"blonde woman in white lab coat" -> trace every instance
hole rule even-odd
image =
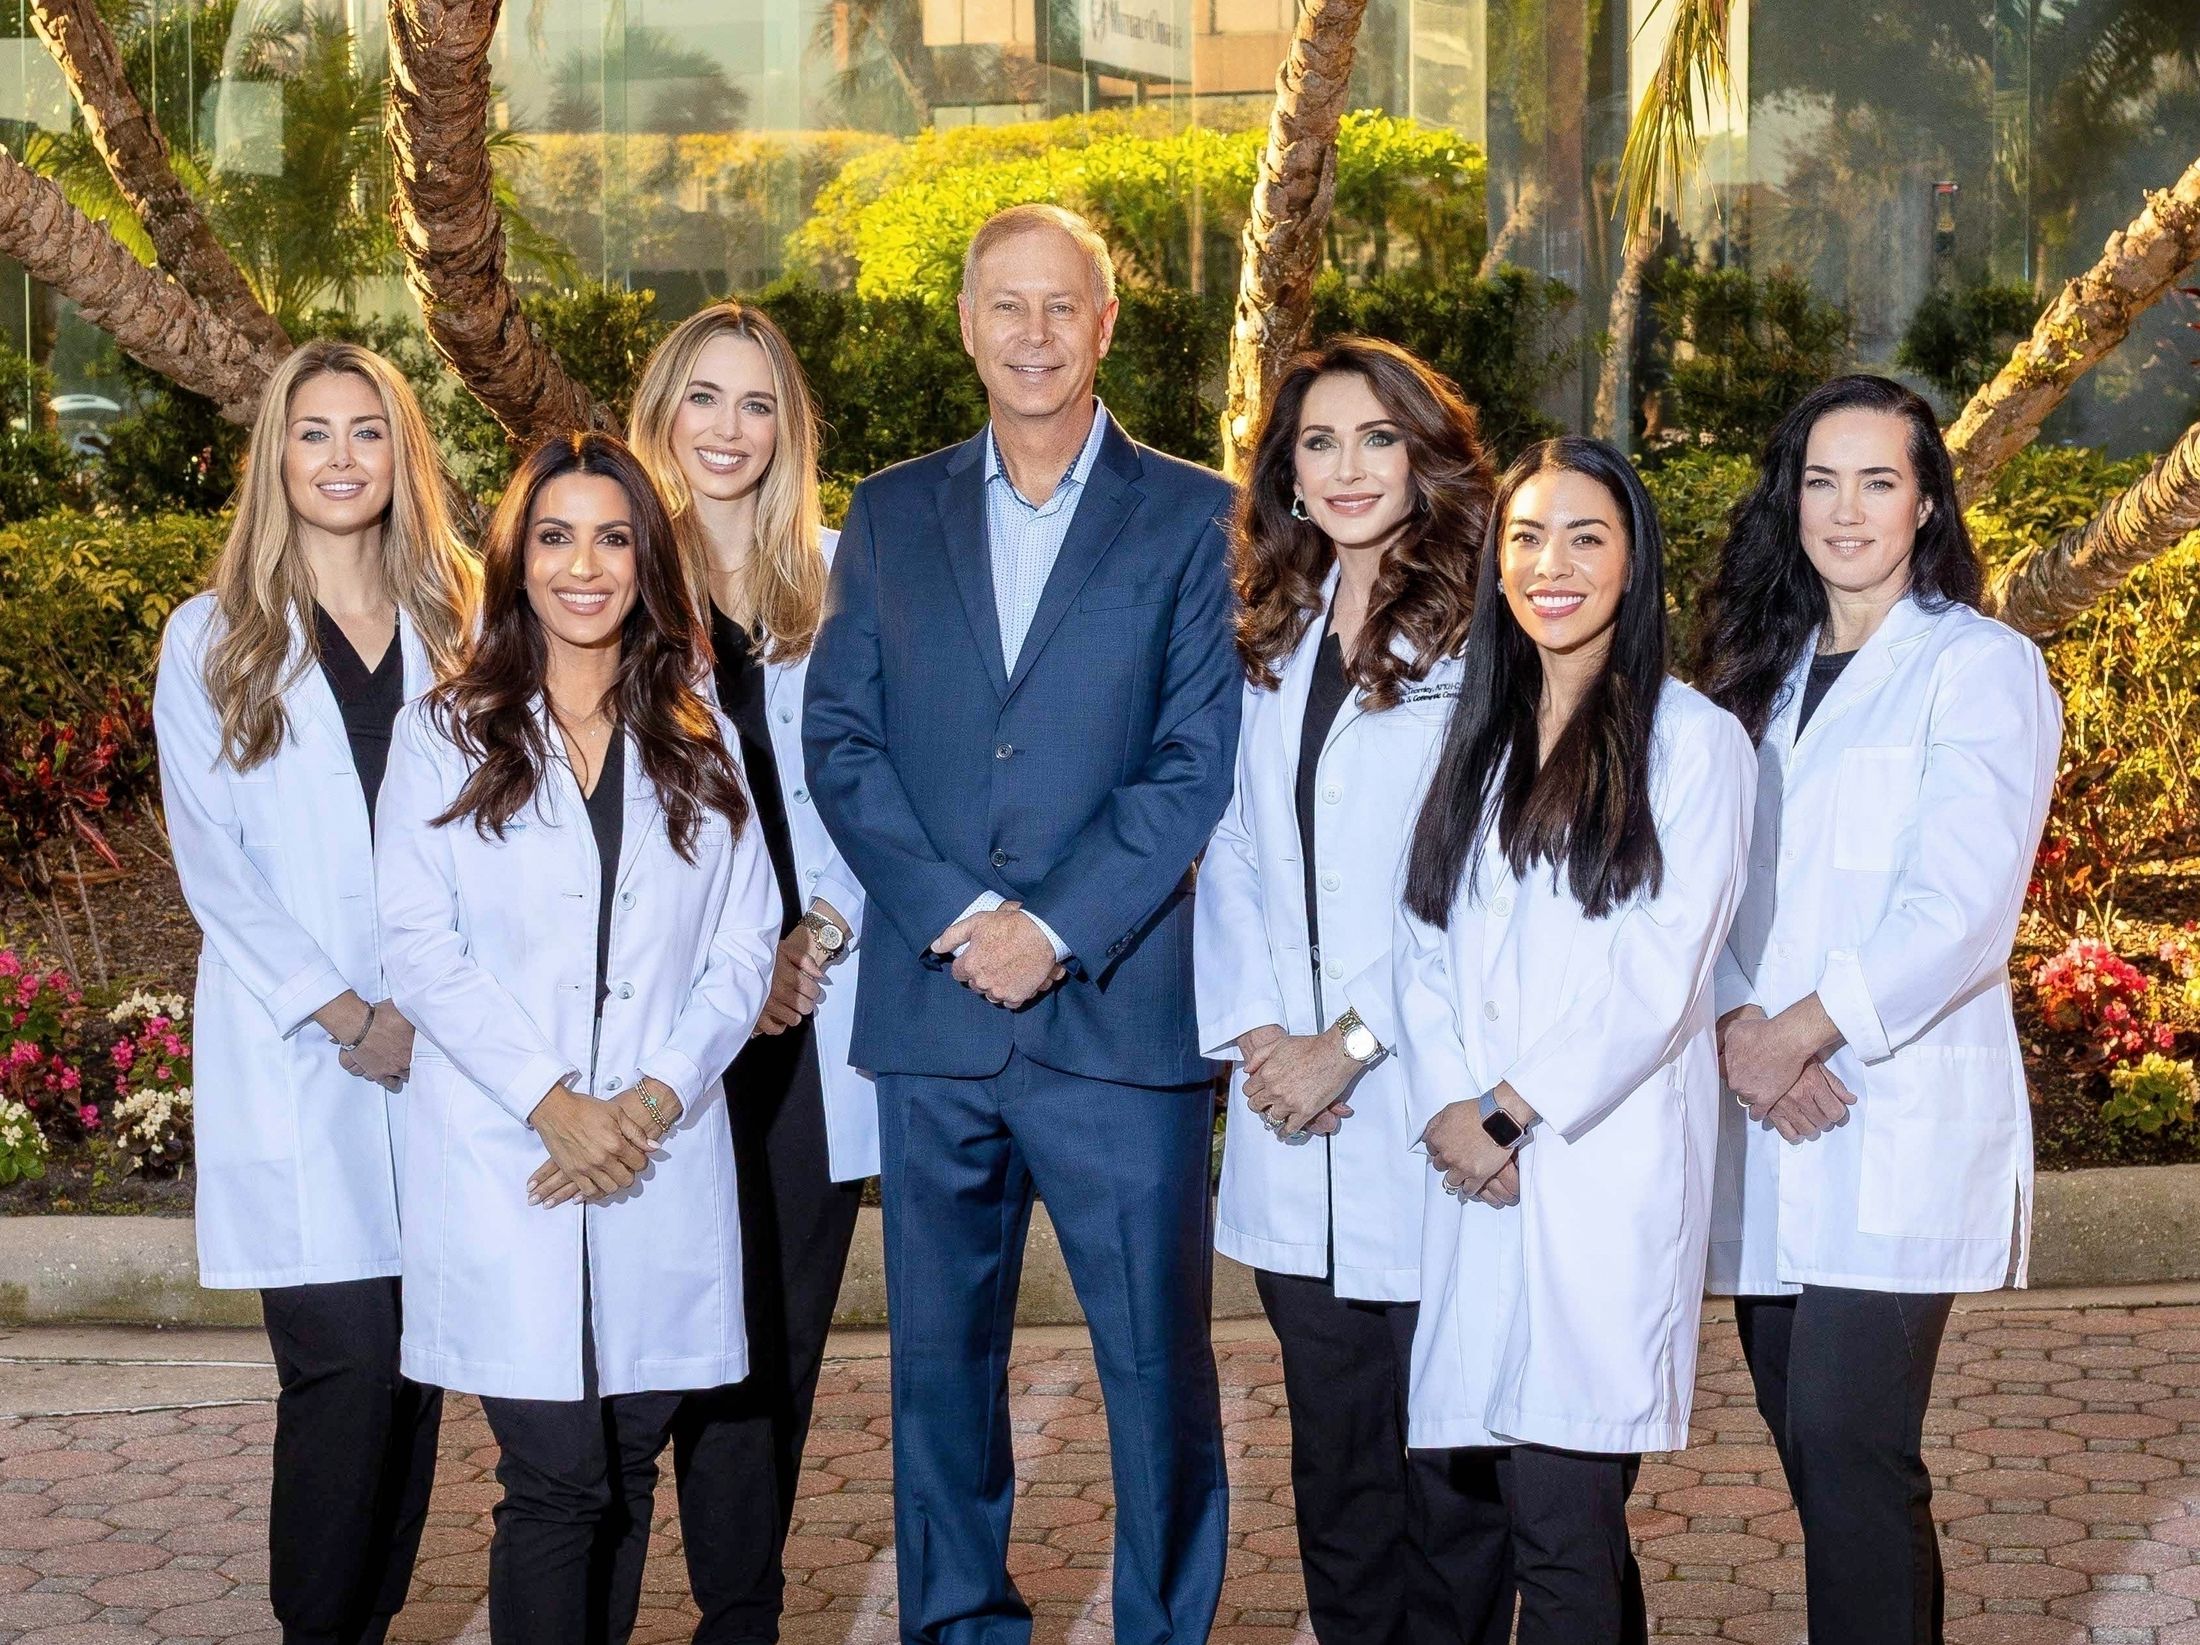
[[[1467,1503],[1484,1491],[1490,1466],[1509,1517],[1520,1645],[1635,1645],[1647,1635],[1624,1510],[1643,1453],[1687,1444],[1718,1116],[1712,972],[1741,889],[1754,762],[1736,720],[1666,674],[1661,539],[1652,503],[1625,458],[1602,443],[1568,436],[1530,449],[1501,480],[1458,705],[1411,844],[1395,959],[1398,1025],[1413,1128],[1430,1158],[1420,1314],[1414,1349],[1410,1439]],[[1486,1574],[1441,1562],[1463,1636],[1488,1607]]]
[[[1233,546],[1237,641],[1247,675],[1233,799],[1202,862],[1195,916],[1195,968],[1201,1047],[1238,1066],[1232,1088],[1217,1215],[1217,1249],[1250,1266],[1281,1349],[1290,1414],[1297,1531],[1314,1633],[1326,1645],[1387,1645],[1416,1637],[1408,1616],[1431,1592],[1410,1522],[1404,1404],[1420,1275],[1421,1161],[1411,1152],[1390,995],[1391,917],[1407,836],[1455,698],[1493,482],[1473,412],[1450,383],[1394,344],[1343,337],[1294,361],[1279,383],[1240,502]],[[1488,1557],[1503,1559],[1502,1515],[1485,1525]]]
[[[757,1022],[779,930],[779,898],[724,725],[695,688],[700,628],[662,506],[632,453],[610,436],[580,433],[539,446],[516,473],[485,535],[481,633],[465,669],[400,719],[377,850],[384,950],[394,999],[419,1026],[412,1137],[401,1194],[409,1291],[402,1358],[408,1374],[482,1397],[504,1486],[489,1555],[490,1630],[500,1645],[622,1644],[635,1619],[660,1453],[685,1393],[739,1381],[748,1371],[736,1182],[719,1076]]]
[[[1698,678],[1758,741],[1757,819],[1748,886],[1719,975],[1723,1064],[1737,1102],[1725,1107],[1711,1288],[1735,1296],[1743,1348],[1801,1515],[1811,1636],[1816,1645],[1915,1645],[1941,1639],[1942,1578],[1920,1435],[1952,1295],[2022,1282],[2033,1184],[2030,1116],[2006,967],[2058,763],[2061,709],[2034,644],[1977,612],[1983,575],[1962,521],[1949,457],[1928,404],[1888,379],[1848,376],[1809,394],[1771,436],[1757,488],[1738,506],[1714,585]]]
[[[691,1397],[673,1434],[685,1555],[700,1615],[698,1645],[733,1645],[778,1634],[785,1582],[782,1562],[817,1380],[859,1210],[862,1180],[878,1173],[878,1112],[874,1080],[849,1060],[865,898],[823,824],[808,789],[801,742],[804,689],[837,534],[819,526],[817,413],[800,363],[783,332],[756,306],[730,299],[694,313],[657,345],[637,386],[630,422],[634,448],[667,502],[693,597],[708,626],[715,700],[734,729],[783,906],[772,989],[757,1031],[727,1072],[744,1237],[752,1374],[739,1386]]]
[[[441,1394],[399,1375],[398,1183],[413,1029],[388,999],[376,941],[371,837],[393,723],[402,704],[456,669],[478,592],[478,569],[453,530],[436,444],[403,377],[375,354],[345,342],[303,345],[274,372],[253,426],[234,520],[207,591],[176,609],[165,634],[153,705],[166,818],[180,885],[204,933],[196,995],[196,1224],[202,1285],[258,1289],[279,1379],[270,1520],[270,1601],[289,1641],[378,1641],[404,1600],[432,1484]]]

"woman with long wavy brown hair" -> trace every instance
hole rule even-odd
[[[1300,358],[1286,372],[1259,437],[1236,519],[1237,640],[1246,676],[1235,794],[1202,865],[1196,909],[1196,967],[1201,1044],[1211,1056],[1241,1063],[1233,1080],[1217,1221],[1217,1248],[1250,1266],[1282,1348],[1291,1419],[1299,1537],[1314,1630],[1324,1645],[1385,1645],[1409,1637],[1409,1617],[1438,1602],[1423,1546],[1437,1536],[1451,1558],[1503,1559],[1502,1518],[1491,1489],[1484,1514],[1436,1529],[1411,1522],[1403,1402],[1418,1296],[1422,1187],[1405,1124],[1389,992],[1392,909],[1409,831],[1455,699],[1493,487],[1475,413],[1450,382],[1393,344],[1346,336]],[[1440,1626],[1473,1641],[1483,1620],[1444,1617]]]
[[[712,1111],[721,1072],[757,1022],[779,929],[779,898],[723,722],[695,687],[700,628],[668,519],[639,461],[611,436],[582,433],[545,443],[522,464],[487,529],[481,631],[465,669],[400,719],[378,851],[383,946],[394,998],[423,1032],[414,1078],[414,1139],[401,1192],[412,1297],[402,1351],[408,1374],[479,1396],[501,1451],[489,1599],[492,1637],[502,1642],[624,1641],[636,1614],[659,1456],[686,1392],[739,1381],[748,1371],[737,1198],[729,1127]]]
[[[275,370],[253,423],[234,519],[206,591],[180,606],[166,628],[154,704],[166,818],[179,881],[204,934],[196,995],[196,1224],[202,1285],[257,1289],[279,1376],[269,1527],[271,1601],[288,1642],[377,1642],[405,1596],[433,1476],[441,1396],[399,1375],[399,1170],[409,1098],[399,1093],[413,1050],[413,1027],[388,1000],[375,937],[372,836],[393,723],[403,703],[456,669],[476,600],[478,569],[456,534],[436,445],[405,379],[381,357],[347,342],[305,343]]]

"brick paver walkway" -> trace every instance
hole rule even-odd
[[[2200,1304],[2139,1305],[2122,1296],[2107,1304],[1981,1308],[1957,1314],[1945,1351],[1928,1434],[1950,1573],[1950,1638],[1962,1645],[2200,1645]],[[0,1645],[144,1645],[167,1640],[277,1640],[265,1600],[264,1523],[272,1413],[264,1401],[183,1409],[0,1420]],[[1722,1310],[1708,1314],[1694,1449],[1645,1464],[1634,1515],[1659,1635],[1801,1645],[1796,1525]],[[1021,1494],[1013,1562],[1046,1641],[1106,1641],[1110,1496],[1104,1426],[1090,1353],[1080,1333],[1051,1329],[1019,1339],[1014,1370]],[[824,1379],[791,1553],[789,1645],[882,1645],[892,1639],[887,1369],[878,1337],[839,1337]],[[1287,1645],[1302,1633],[1279,1365],[1273,1339],[1252,1322],[1217,1327],[1233,1483],[1232,1551],[1216,1645]],[[441,1473],[412,1600],[394,1634],[407,1642],[486,1637],[483,1589],[493,1453],[477,1407],[459,1400],[446,1424]],[[651,1561],[639,1640],[684,1640],[690,1622],[675,1529],[664,1519]],[[194,1405],[205,1390],[175,1370],[173,1402]],[[0,1364],[0,1388],[29,1386],[18,1360]],[[130,1386],[157,1391],[160,1375],[138,1371]],[[229,1357],[260,1357],[240,1336]],[[0,1355],[23,1353],[21,1332]]]

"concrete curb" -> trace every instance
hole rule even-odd
[[[0,1326],[108,1323],[181,1326],[247,1326],[259,1323],[258,1296],[251,1292],[203,1290],[197,1286],[193,1222],[185,1217],[0,1216]],[[2200,1280],[2200,1165],[2099,1169],[2039,1177],[2031,1279],[2036,1288],[2100,1287]],[[1020,1325],[1080,1325],[1083,1319],[1043,1206],[1034,1212],[1020,1295]],[[877,1326],[886,1320],[882,1229],[877,1209],[863,1209],[834,1320],[841,1328]],[[1214,1318],[1256,1318],[1260,1311],[1251,1271],[1226,1258],[1216,1258]]]

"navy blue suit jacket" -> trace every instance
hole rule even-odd
[[[808,668],[804,754],[814,802],[868,897],[851,1060],[875,1072],[974,1077],[998,1073],[1014,1049],[1063,1072],[1126,1083],[1169,1086],[1207,1078],[1194,1021],[1191,873],[1231,794],[1242,676],[1232,643],[1225,524],[1233,493],[1218,475],[1137,445],[1110,422],[1012,674],[1004,668],[986,532],[983,437],[885,470],[857,486],[836,556],[828,613]],[[993,1006],[924,958],[930,943],[985,889],[1025,902],[1073,951],[1067,980],[1015,1013]]]

